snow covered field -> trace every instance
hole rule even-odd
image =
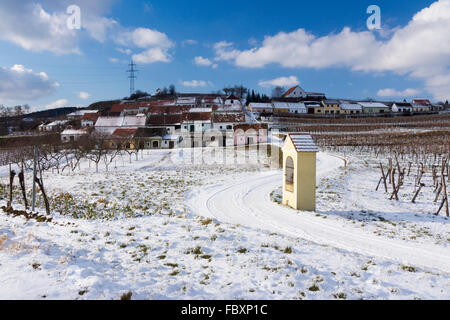
[[[130,162],[127,156],[112,164],[107,172],[102,168],[97,174],[93,165],[83,162],[80,171],[57,174],[46,173],[43,179],[50,194],[70,194],[70,209],[55,206],[54,211],[68,214],[56,214],[52,222],[44,223],[0,214],[0,299],[119,299],[128,292],[136,299],[450,299],[450,230],[448,218],[430,216],[434,209],[426,194],[414,205],[405,198],[398,202],[387,201],[385,192],[373,192],[380,176],[376,168],[362,156],[351,155],[348,168],[344,168],[342,160],[325,153],[319,154],[318,208],[316,213],[297,212],[279,205],[282,171],[270,169],[265,158],[247,165],[248,158],[243,151],[226,153],[227,164],[214,164],[211,157],[223,155],[217,150],[195,150],[195,165],[191,164],[192,150],[151,151]],[[7,168],[0,168],[1,183],[6,184]],[[16,208],[20,208],[22,198],[16,197]],[[0,198],[0,206],[5,205],[5,198]]]

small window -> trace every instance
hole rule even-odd
[[[286,175],[285,179],[286,185],[286,191],[293,192],[294,190],[294,162],[292,158],[293,157],[288,157],[285,164],[286,168]]]

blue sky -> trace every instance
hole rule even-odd
[[[20,103],[29,103],[35,110],[57,106],[85,106],[99,100],[121,98],[129,94],[129,83],[125,72],[130,59],[135,58],[139,71],[135,88],[153,93],[158,88],[174,84],[179,92],[210,92],[219,90],[226,85],[241,84],[261,92],[270,94],[273,85],[282,83],[286,87],[299,83],[305,90],[323,92],[329,97],[359,99],[370,97],[383,100],[400,100],[422,97],[440,101],[450,96],[449,60],[450,1],[270,1],[140,1],[100,0],[93,4],[86,0],[57,1],[49,0],[20,2],[5,0],[0,5],[0,21],[3,15],[15,16],[18,21],[31,21],[21,26],[10,19],[0,23],[0,80],[15,86],[0,85],[0,103],[10,106]],[[382,30],[369,32],[366,25],[368,5],[377,4],[381,8]],[[72,3],[81,8],[81,30],[66,30],[67,8]]]

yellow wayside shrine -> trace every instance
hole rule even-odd
[[[283,185],[283,204],[291,207],[297,210],[308,211],[316,211],[316,157],[318,149],[310,135],[302,134],[298,134],[289,134],[286,139],[282,149],[283,153],[284,182]]]

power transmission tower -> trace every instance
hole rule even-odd
[[[137,77],[135,74],[140,70],[135,69],[136,65],[132,60],[131,63],[129,65],[130,69],[126,72],[129,73],[128,79],[130,79],[130,96],[134,94],[135,92],[135,79],[137,79]]]

